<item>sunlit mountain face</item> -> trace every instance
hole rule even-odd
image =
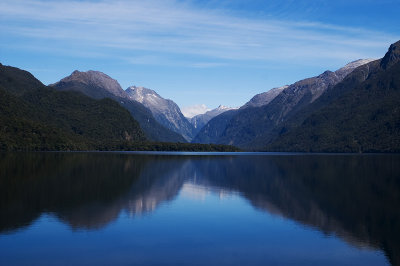
[[[150,240],[157,243],[166,237],[174,244],[174,239],[182,245],[187,227],[179,228],[173,236],[159,231],[169,223],[181,224],[190,220],[192,245],[196,246],[197,240],[209,230],[235,234],[236,226],[244,245],[250,240],[244,235],[254,233],[255,228],[242,228],[233,221],[251,225],[259,222],[257,229],[262,236],[277,226],[283,228],[289,226],[294,238],[307,239],[308,243],[326,245],[325,241],[337,241],[359,255],[364,254],[386,254],[383,259],[395,264],[399,262],[399,238],[400,219],[398,210],[400,187],[400,157],[396,155],[370,155],[366,156],[350,155],[282,155],[278,156],[252,155],[171,156],[107,153],[38,153],[34,154],[1,154],[0,195],[0,246],[18,244],[18,237],[8,239],[3,236],[28,236],[32,230],[37,230],[47,224],[64,224],[68,226],[55,234],[72,234],[71,238],[78,237],[79,232],[87,232],[91,234],[106,234],[110,230],[120,230],[129,232],[146,221],[147,225],[143,228]],[[263,244],[253,237],[252,244],[261,248]],[[157,241],[151,232],[152,228],[160,233]],[[221,235],[220,241],[229,241],[228,235]],[[221,248],[222,242],[214,246],[217,250]],[[282,247],[284,251],[285,240],[280,240]]]

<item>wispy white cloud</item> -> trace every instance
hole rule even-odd
[[[350,28],[313,22],[301,22],[274,20],[252,19],[236,16],[220,10],[200,9],[196,8],[188,1],[161,0],[149,1],[134,0],[130,1],[113,1],[109,0],[95,1],[1,0],[0,5],[0,35],[16,36],[38,40],[48,40],[60,42],[61,46],[49,45],[44,49],[58,49],[72,50],[68,47],[74,46],[78,57],[86,52],[93,53],[95,49],[100,49],[110,56],[121,55],[139,60],[130,60],[135,64],[147,64],[145,58],[150,58],[154,64],[172,57],[176,60],[185,62],[192,67],[213,67],[226,64],[223,60],[248,60],[263,61],[286,60],[302,61],[325,60],[352,59],[375,56],[370,50],[387,46],[389,42],[396,40],[397,36],[356,28]]]
[[[191,118],[199,114],[203,114],[210,110],[205,104],[197,104],[199,105],[187,106],[183,107],[182,106],[181,111],[185,117]]]

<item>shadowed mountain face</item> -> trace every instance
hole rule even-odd
[[[70,150],[107,149],[116,143],[129,142],[140,142],[146,139],[138,124],[126,110],[110,99],[96,100],[76,92],[61,92],[45,86],[28,72],[12,67],[0,65],[0,150]]]
[[[223,133],[225,131],[226,127],[231,119],[238,113],[238,110],[230,110],[216,116],[210,120],[207,124],[205,124],[192,141],[192,143],[200,143],[204,144],[211,143],[217,143],[219,138]]]
[[[257,208],[317,229],[327,234],[335,234],[353,245],[384,250],[394,266],[399,263],[400,233],[400,215],[398,208],[400,201],[400,169],[399,156],[392,155],[362,156],[330,156],[326,155],[274,156],[158,156],[119,154],[76,154],[0,154],[0,166],[2,170],[0,174],[0,232],[9,232],[29,225],[43,213],[51,213],[74,228],[94,229],[104,227],[119,216],[122,210],[132,217],[156,210],[161,203],[174,199],[183,188],[191,187],[190,193],[225,193],[236,192]]]
[[[263,139],[263,143],[267,143],[273,139],[277,134],[273,131],[278,125],[287,120],[304,108],[312,103],[325,93],[327,89],[341,82],[345,76],[352,72],[356,68],[361,65],[369,62],[372,60],[357,60],[334,72],[326,71],[318,76],[302,80],[295,83],[282,90],[274,99],[267,104],[259,107],[247,108],[239,111],[228,123],[225,130],[215,143],[227,143],[245,148],[259,148],[258,143],[254,141],[258,139]]]
[[[25,93],[35,89],[45,86],[30,73],[26,71],[13,67],[5,66],[0,63],[0,88],[6,89],[10,93],[14,95],[20,96]]]
[[[400,41],[398,41],[390,46],[389,49],[384,58],[382,58],[380,67],[385,70],[396,64],[400,61]]]
[[[138,122],[148,138],[153,141],[176,142],[186,142],[184,138],[181,135],[166,128],[157,122],[154,118],[150,110],[136,101],[131,100],[126,92],[121,87],[118,82],[105,74],[97,71],[91,71],[83,72],[75,71],[69,76],[64,78],[58,82],[50,85],[50,86],[62,91],[79,91],[86,95],[95,99],[111,98],[116,101],[122,106],[127,109]]]
[[[228,122],[227,117],[221,118],[226,122],[221,124],[212,120],[198,134],[194,140],[204,143],[221,143],[235,145],[244,148],[259,148],[274,139],[277,134],[275,130],[278,125],[287,120],[295,114],[318,99],[328,88],[337,84],[356,68],[372,61],[372,59],[365,59],[352,62],[334,72],[327,71],[318,76],[299,81],[291,85],[273,89],[255,96],[235,113],[231,113]],[[218,116],[213,119],[221,120]]]
[[[216,108],[206,112],[207,113],[197,115],[191,118],[190,119],[190,123],[193,125],[194,129],[194,136],[196,136],[210,120],[219,115],[228,111],[232,110],[236,110],[237,108],[228,107],[221,105]]]
[[[303,151],[377,152],[400,152],[400,117],[399,113],[400,91],[400,59],[399,55],[400,41],[390,46],[384,58],[359,67],[345,78],[342,82],[331,88],[315,102],[294,116],[280,127],[278,137],[274,142],[267,146],[268,150]],[[264,139],[260,138],[253,140],[259,145],[267,143]]]
[[[154,91],[143,87],[130,86],[126,91],[129,99],[133,100],[142,104],[150,110],[157,121],[162,125],[171,130],[180,134],[189,142],[193,137],[193,131],[194,129],[190,122],[184,117],[180,109],[176,103],[171,100],[163,98]]]

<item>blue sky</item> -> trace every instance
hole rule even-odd
[[[161,96],[174,100],[180,107],[203,104],[213,108],[221,104],[229,106],[241,106],[255,94],[305,78],[317,75],[326,70],[335,70],[349,62],[362,58],[381,58],[390,44],[400,39],[400,0],[335,0],[327,1],[283,0],[279,1],[241,0],[178,0],[116,1],[74,0],[70,1],[30,0],[1,0],[0,5],[0,63],[28,70],[45,84],[53,83],[70,74],[76,69],[81,71],[96,70],[103,72],[118,80],[124,89],[132,85],[143,86],[156,90]]]

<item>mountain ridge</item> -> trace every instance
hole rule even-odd
[[[116,101],[130,112],[133,117],[137,120],[149,139],[154,141],[175,142],[186,142],[184,138],[181,135],[166,128],[157,122],[153,116],[150,110],[140,103],[130,100],[128,94],[124,91],[116,80],[99,71],[90,71],[82,72],[75,70],[72,74],[49,86],[62,91],[77,91],[95,99],[111,98]]]
[[[303,151],[316,152],[320,151],[333,152],[400,152],[400,111],[398,103],[400,102],[400,58],[398,54],[400,41],[391,45],[388,51],[382,59],[371,62],[356,69],[341,82],[331,89],[318,101],[294,117],[283,126],[285,128],[272,143],[266,145],[266,149],[271,150]]]
[[[62,92],[45,86],[30,73],[17,68],[0,65],[0,150],[73,150],[106,149],[117,143],[146,141],[146,139],[136,120],[132,118],[128,111],[121,107],[115,102],[109,99],[97,100],[88,97],[80,93],[72,92]]]
[[[169,99],[165,99],[162,97],[155,91],[144,87],[131,86],[126,89],[127,97],[132,100],[136,101],[142,104],[151,111],[154,117],[160,124],[169,129],[180,134],[189,142],[193,137],[193,127],[188,120],[182,113],[179,107],[176,103]]]
[[[326,71],[317,76],[305,79],[255,95],[244,105],[238,109],[221,106],[188,120],[172,100],[163,98],[153,90],[142,87],[131,86],[124,92],[118,81],[101,72],[91,70],[84,72],[75,70],[70,75],[47,87],[28,72],[16,68],[0,65],[0,95],[2,95],[2,118],[3,124],[13,123],[18,120],[23,131],[42,132],[42,137],[34,139],[37,145],[53,132],[67,148],[74,142],[82,146],[89,138],[92,142],[88,146],[99,145],[109,138],[118,141],[143,141],[148,139],[153,141],[207,143],[234,145],[244,149],[255,150],[351,152],[400,152],[400,111],[397,106],[400,101],[400,41],[392,44],[381,59],[360,59],[349,63],[335,71]],[[19,142],[12,138],[10,129],[5,126],[0,133],[15,145]],[[99,134],[95,131],[103,121],[107,121],[107,127],[102,127]],[[122,123],[117,123],[116,114],[121,116]],[[82,109],[89,114],[85,117],[81,114]],[[32,114],[28,114],[28,109],[33,109]],[[124,107],[123,111],[115,105]],[[126,126],[130,130],[122,130]],[[54,143],[55,138],[49,138]]]
[[[250,99],[249,101],[238,109],[242,109],[250,107],[259,107],[265,105],[269,103],[285,89],[289,87],[289,85],[285,85],[285,86],[274,88],[268,91],[257,94]]]
[[[280,90],[274,98],[266,104],[253,107],[251,106],[239,109],[237,113],[232,115],[225,128],[221,131],[221,126],[216,138],[210,138],[212,143],[236,145],[243,148],[249,148],[254,139],[260,138],[262,136],[268,141],[275,136],[273,129],[280,123],[293,115],[303,108],[316,100],[330,87],[338,83],[343,80],[345,76],[352,72],[357,67],[372,61],[374,59],[366,59],[364,60],[356,60],[335,71],[326,71],[317,76],[298,81]],[[204,137],[199,137],[194,139],[207,139]],[[209,128],[208,132],[214,132],[214,130]],[[200,134],[206,133],[200,131]]]

